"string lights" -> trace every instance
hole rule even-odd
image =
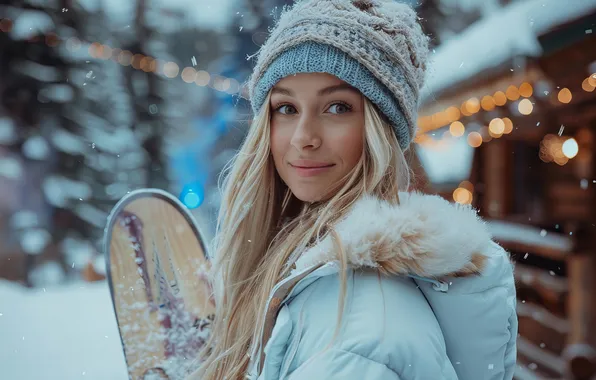
[[[461,119],[478,113],[482,110],[489,112],[504,106],[509,102],[517,102],[517,111],[524,116],[531,115],[535,107],[530,99],[534,93],[534,88],[530,83],[524,82],[520,86],[510,85],[503,91],[497,91],[492,94],[481,97],[473,97],[465,101],[459,106],[452,106],[431,115],[419,117],[418,125],[419,129],[415,142],[422,145],[430,145],[438,143],[426,135],[449,125],[449,134],[455,138],[464,137],[466,128]],[[476,148],[489,141],[493,138],[498,138],[513,131],[513,123],[508,117],[492,119],[488,128],[483,128],[480,132],[489,132],[487,137],[476,131],[468,133],[467,138],[469,145]],[[561,88],[556,96],[560,103],[567,104],[573,100],[573,94],[569,88]],[[593,92],[596,88],[596,72],[582,81],[582,89],[587,92]],[[500,133],[503,123],[504,127]]]
[[[504,106],[509,102],[517,102],[516,108],[520,115],[525,116],[532,114],[535,106],[530,99],[534,93],[534,88],[530,83],[525,82],[518,86],[509,85],[506,89],[480,97],[473,97],[466,100],[459,106],[454,105],[428,116],[419,117],[419,132],[414,141],[421,146],[434,147],[439,147],[447,143],[446,138],[434,139],[430,136],[432,132],[447,126],[448,130],[443,134],[448,138],[466,138],[468,144],[473,148],[479,148],[482,144],[512,132],[514,128],[512,120],[508,117],[494,118],[485,126],[467,133],[462,118],[472,116],[482,110],[489,112]],[[579,154],[579,144],[574,137],[546,134],[540,144],[540,151],[539,156],[542,161],[548,163],[552,162],[562,166]],[[462,181],[454,191],[452,196],[454,201],[461,204],[471,204],[473,200],[474,186],[468,181]],[[569,88],[561,88],[556,95],[558,101],[563,104],[569,104],[573,98],[573,94]],[[582,89],[586,92],[593,92],[596,88],[596,73],[593,73],[582,81]]]
[[[239,93],[241,96],[245,96],[245,89],[236,79],[224,77],[219,75],[211,74],[204,70],[197,70],[192,67],[186,67],[180,68],[176,62],[170,61],[166,61],[153,57],[147,56],[96,42],[89,43],[81,40],[75,37],[64,39],[52,32],[45,35],[45,43],[51,47],[57,47],[61,44],[64,43],[67,50],[74,52],[80,51],[80,49],[86,48],[88,53],[92,58],[106,60],[111,60],[123,66],[132,67],[133,69],[164,76],[170,79],[179,78],[187,84],[194,84],[201,87],[208,86],[218,91],[227,93],[231,95]],[[9,19],[5,18],[0,20],[0,32],[9,33],[12,29],[13,25],[13,21]]]

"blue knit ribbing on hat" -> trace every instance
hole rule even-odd
[[[384,114],[391,124],[394,130],[401,148],[405,150],[409,145],[413,137],[405,117],[397,101],[391,92],[373,74],[357,61],[342,51],[332,46],[311,41],[307,41],[282,52],[271,64],[267,69],[256,85],[252,102],[253,112],[257,114],[271,88],[279,81],[288,76],[300,73],[327,73],[333,75],[356,88],[374,104]],[[401,82],[406,86],[404,77],[399,75],[399,68],[395,67],[398,75],[391,80]]]

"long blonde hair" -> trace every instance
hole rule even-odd
[[[364,98],[365,144],[362,155],[356,166],[336,187],[328,200],[305,205],[294,197],[278,176],[270,152],[270,117],[269,94],[251,126],[239,152],[225,170],[226,177],[214,244],[215,254],[211,275],[213,280],[216,311],[211,337],[197,360],[201,365],[191,378],[205,380],[240,379],[245,377],[250,359],[250,353],[256,352],[264,323],[266,302],[274,285],[289,274],[292,265],[304,249],[329,233],[336,244],[340,266],[341,291],[339,307],[342,311],[345,299],[347,261],[338,237],[333,231],[333,223],[342,218],[353,203],[363,195],[370,194],[395,204],[399,203],[398,191],[409,188],[410,172],[403,153],[391,128],[368,99]],[[341,312],[338,319],[335,337],[341,321]]]

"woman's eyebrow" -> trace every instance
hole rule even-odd
[[[346,83],[341,83],[341,84],[330,86],[322,89],[318,91],[318,96],[322,96],[330,94],[339,91],[345,91],[345,90],[354,92],[359,93],[361,93],[356,88]]]
[[[317,93],[318,96],[328,95],[335,92],[342,91],[350,91],[358,93],[360,92],[357,89],[350,85],[346,83],[341,83],[341,84],[329,86],[319,90]],[[287,88],[277,86],[272,88],[272,94],[280,94],[294,97],[294,92]]]
[[[275,86],[277,87],[273,87],[272,92],[272,94],[280,94],[290,96],[294,96],[294,92],[289,89],[281,87]]]

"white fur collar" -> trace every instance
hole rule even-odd
[[[400,205],[393,205],[372,197],[366,197],[357,201],[344,219],[335,225],[335,230],[347,255],[349,265],[353,267],[378,267],[383,274],[412,274],[425,277],[462,276],[477,274],[482,271],[490,250],[491,237],[484,222],[480,219],[473,208],[451,203],[441,197],[413,192],[400,194]],[[296,263],[294,273],[311,266],[337,260],[331,235],[328,235],[314,246],[303,253]]]

